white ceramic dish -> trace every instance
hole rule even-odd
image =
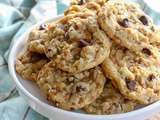
[[[147,118],[160,111],[160,101],[157,102],[146,107],[130,112],[122,114],[110,115],[90,115],[82,113],[66,111],[55,107],[50,103],[46,100],[44,98],[40,92],[37,86],[33,82],[25,80],[21,80],[23,79],[18,75],[16,74],[15,67],[15,61],[17,54],[19,54],[25,46],[27,38],[28,38],[28,34],[31,30],[32,29],[41,24],[46,22],[53,21],[61,17],[62,16],[57,16],[57,17],[49,19],[46,20],[39,23],[34,26],[19,38],[14,44],[11,50],[9,57],[9,69],[11,76],[12,76],[15,83],[20,94],[33,109],[38,112],[52,120],[144,120]]]

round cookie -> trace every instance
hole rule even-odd
[[[93,15],[96,15],[99,10],[100,10],[101,6],[101,5],[96,2],[95,2],[92,0],[93,1],[83,2],[83,4],[76,4],[69,6],[69,8],[68,9],[64,11],[64,15],[74,14],[81,13],[89,13]],[[77,1],[76,1],[74,2],[79,2]],[[102,4],[102,1],[101,2]]]
[[[37,78],[38,73],[43,66],[44,65],[49,61],[44,55],[39,54],[26,51],[17,58],[15,67],[17,72],[22,78],[27,80],[31,80],[35,81]]]
[[[31,31],[28,38],[27,45],[29,51],[38,53],[43,54],[44,54],[44,48],[45,50],[44,46],[44,42],[47,40],[51,39],[49,35],[48,28],[49,30],[49,24],[44,24],[40,25],[40,26],[36,28]]]
[[[57,107],[69,110],[74,110],[79,109],[89,104],[95,100],[100,95],[103,90],[103,89],[105,82],[105,78],[103,73],[100,67],[96,67],[76,74],[70,74],[59,69],[54,61],[51,61],[51,62],[44,66],[39,73],[37,81],[37,83],[40,88],[49,101],[53,102]]]
[[[105,84],[104,89],[102,93],[99,98],[98,98],[92,103],[84,107],[84,109],[87,113],[92,114],[97,114],[101,115],[101,114],[105,115],[122,113],[133,111],[138,105],[138,103],[133,100],[129,100],[124,97],[118,90],[114,88],[110,81],[109,81]]]
[[[131,50],[136,52],[138,54],[144,54],[142,55],[147,56],[154,55],[159,60],[160,58],[159,53],[157,49],[151,45],[151,42],[154,41],[158,40],[159,42],[160,37],[155,31],[155,26],[151,20],[137,5],[138,4],[131,3],[121,0],[110,0],[112,1],[108,1],[102,8],[98,14],[98,20],[102,28],[114,41]]]
[[[88,3],[89,2],[95,2],[101,5],[102,5],[108,1],[109,0],[71,0],[71,3],[69,4],[74,5],[83,5]]]
[[[59,68],[65,71],[72,73],[77,73],[94,67],[102,63],[104,59],[108,56],[110,47],[110,40],[102,30],[100,30],[99,25],[98,27],[96,16],[85,16],[86,14],[80,14],[84,16],[77,16],[77,14],[76,14],[72,15],[70,15],[66,16],[57,22],[55,26],[50,31],[52,34],[52,40],[48,41],[45,42],[45,53],[48,58],[53,59],[55,60]]]
[[[113,43],[111,49],[109,57],[106,58],[102,64],[102,67],[105,73],[112,81],[115,86],[119,89],[121,93],[129,99],[137,100],[143,104],[148,104],[156,101],[160,99],[160,71],[159,66],[160,68],[160,61],[155,60],[153,57],[147,57],[139,56],[133,52],[132,52],[126,48],[120,46]]]

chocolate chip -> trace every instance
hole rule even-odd
[[[77,25],[75,25],[75,30],[78,30],[79,28],[79,26]]]
[[[151,53],[150,49],[146,48],[143,48],[142,51],[142,53],[149,55],[148,56],[152,55],[152,51]]]
[[[120,26],[125,27],[125,28],[129,27],[129,20],[127,18],[123,19],[123,20],[118,22]]]
[[[148,80],[151,81],[156,78],[155,75],[151,74],[148,76]]]
[[[128,48],[124,48],[123,51],[123,53],[126,53],[128,50]]]
[[[139,19],[143,24],[144,25],[148,25],[148,21],[146,17],[145,16],[141,16]]]
[[[51,51],[53,50],[50,48],[48,48],[49,53]]]
[[[85,47],[89,45],[89,44],[86,40],[82,39],[80,39],[79,42],[80,47]]]
[[[71,107],[70,108],[71,111],[75,110],[75,108]]]
[[[78,4],[79,5],[83,5],[84,4],[84,0],[80,0]]]
[[[155,29],[153,25],[151,28],[151,29],[154,33],[155,31]]]
[[[127,88],[131,90],[131,91],[135,91],[136,89],[136,81],[134,80],[130,80],[126,78],[126,80]]]
[[[81,86],[77,86],[76,89],[77,94],[78,93],[86,90],[87,89]]]
[[[67,40],[69,39],[69,35],[67,31],[64,36],[64,39]]]
[[[43,24],[39,26],[39,30],[45,30],[46,26],[46,24]]]

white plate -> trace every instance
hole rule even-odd
[[[61,17],[62,16],[57,16],[57,17],[45,20],[45,21],[39,23],[34,26],[19,38],[14,44],[11,50],[9,57],[9,70],[12,77],[15,83],[20,94],[26,101],[34,110],[51,119],[56,120],[143,120],[147,118],[160,111],[160,101],[157,102],[146,107],[130,112],[122,114],[110,115],[90,115],[82,113],[76,112],[66,111],[55,107],[49,103],[47,100],[46,101],[36,85],[32,82],[30,81],[24,80],[18,75],[17,74],[15,70],[15,62],[17,54],[18,54],[25,48],[27,39],[28,37],[28,33],[34,28],[38,26],[43,23],[50,22],[48,21],[53,21]]]

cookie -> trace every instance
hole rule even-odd
[[[37,78],[38,73],[44,64],[45,65],[49,60],[43,55],[39,54],[26,51],[17,58],[15,67],[17,72],[22,78],[27,80],[31,80],[35,81]]]
[[[86,4],[90,2],[95,2],[101,5],[101,6],[109,0],[71,0],[71,3],[69,4],[74,5],[82,5]]]
[[[31,31],[29,35],[27,44],[28,48],[29,51],[38,53],[43,54],[44,54],[44,48],[45,50],[44,46],[44,42],[47,40],[51,39],[49,35],[48,29],[49,25],[49,24],[43,24],[39,26]]]
[[[159,41],[160,37],[155,31],[155,26],[152,21],[137,5],[138,4],[131,3],[121,0],[110,0],[112,1],[108,1],[102,8],[98,14],[98,20],[103,30],[117,43],[122,45],[131,50],[136,52],[138,54],[143,54],[144,56],[148,56],[153,55],[159,59],[159,53],[157,49],[151,45],[152,41]]]
[[[63,71],[58,68],[57,69],[57,64],[53,61],[51,61],[51,62],[45,65],[41,70],[38,75],[37,83],[40,88],[49,101],[53,102],[57,107],[62,108],[68,110],[76,110],[81,108],[89,104],[95,100],[100,95],[103,90],[103,89],[105,82],[105,78],[103,73],[100,67],[96,67],[76,74],[72,74]]]
[[[126,48],[122,47],[119,45],[113,43],[111,49],[109,57],[106,58],[102,64],[102,67],[106,75],[111,79],[113,83],[120,91],[123,95],[130,99],[137,100],[143,104],[147,104],[151,103],[160,99],[160,93],[159,95],[160,89],[160,68],[159,70],[160,65],[160,61],[156,61],[153,57],[147,57],[139,56],[133,52]]]
[[[129,100],[124,97],[118,90],[114,88],[110,81],[108,81],[105,85],[104,89],[102,93],[99,98],[98,98],[92,103],[84,107],[84,109],[87,113],[91,114],[108,115],[113,114],[124,113],[132,111],[138,106],[138,103],[137,102],[133,100]]]
[[[50,59],[54,59],[56,62],[59,68],[65,71],[72,73],[77,73],[94,67],[102,63],[104,59],[108,56],[110,47],[110,40],[102,30],[100,30],[99,25],[98,27],[96,16],[84,16],[77,16],[77,14],[75,15],[70,15],[66,16],[60,20],[56,24],[50,32],[52,33],[52,40],[48,41],[45,42],[45,52],[46,56]]]
[[[101,5],[96,2],[95,2],[92,0],[93,1],[89,1],[84,3],[80,5],[81,4],[76,4],[69,6],[67,10],[64,11],[64,15],[74,14],[81,13],[89,13],[93,15],[96,15],[99,10],[100,10],[101,6]],[[74,1],[77,2],[79,1]]]

